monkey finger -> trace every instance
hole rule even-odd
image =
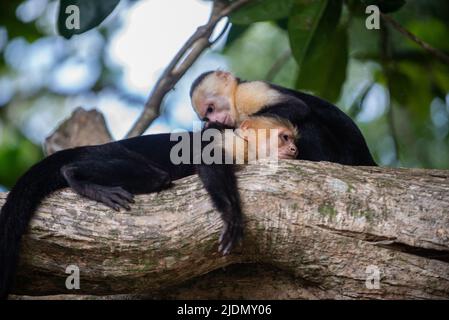
[[[222,254],[223,254],[224,249],[227,247],[227,241],[228,243],[227,239],[224,239],[224,236],[221,242],[219,242],[218,252]]]
[[[227,226],[226,230],[224,230],[220,244],[219,249],[219,253],[220,251],[223,255],[227,255],[230,254],[231,250],[239,243],[243,236],[243,225],[239,222],[236,223],[226,224]]]
[[[100,199],[102,202],[111,207],[116,211],[120,211],[120,207],[121,207],[127,210],[130,210],[130,207],[127,201],[121,198],[117,195],[113,193],[106,191],[101,194]]]
[[[235,239],[230,238],[228,242],[223,244],[223,245],[220,252],[224,255],[229,255],[236,244]]]
[[[223,242],[225,234],[228,232],[229,224],[225,222],[224,223],[219,239],[219,243],[221,244]]]
[[[219,245],[218,251],[224,255],[230,254],[229,253],[233,246],[233,241],[232,236],[230,230],[223,235],[223,238]]]
[[[101,196],[99,200],[100,202],[116,211],[120,211],[120,207],[110,199],[107,197]]]
[[[115,203],[121,207],[122,207],[127,210],[129,210],[131,209],[127,201],[119,197],[120,196],[113,195],[112,197],[111,195],[111,200]]]
[[[113,193],[124,199],[128,202],[131,203],[135,203],[134,199],[134,195],[124,189],[120,187],[114,187],[113,189]]]
[[[229,255],[237,243],[237,239],[236,239],[231,236],[229,240],[222,250],[223,251],[221,251],[223,255]]]

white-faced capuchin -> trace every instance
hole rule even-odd
[[[169,134],[156,134],[137,137],[95,146],[84,146],[60,151],[49,156],[29,169],[17,182],[8,195],[0,215],[0,297],[5,299],[12,285],[19,253],[21,237],[25,232],[34,212],[42,199],[58,189],[69,187],[78,194],[90,199],[100,202],[117,211],[121,208],[129,210],[133,201],[133,195],[155,192],[170,187],[172,181],[198,173],[216,208],[220,213],[224,224],[219,242],[219,251],[227,255],[240,240],[243,234],[243,222],[240,201],[235,174],[235,166],[232,161],[228,164],[212,163],[204,161],[197,162],[191,161],[198,152],[193,146],[196,133],[186,132],[184,136],[179,136],[175,139]],[[244,121],[238,130],[231,130],[219,123],[211,124],[209,128],[200,132],[203,136],[209,130],[214,129],[219,135],[219,140],[230,132],[232,138],[243,143],[245,156],[249,149],[248,140],[252,129],[277,129],[264,136],[257,134],[257,150],[260,143],[272,145],[272,141],[276,142],[278,159],[294,159],[298,151],[295,145],[297,137],[296,129],[288,121],[271,117],[251,117]],[[187,136],[190,162],[174,164],[171,152],[173,147]],[[227,150],[224,144],[219,144],[224,155],[233,154],[231,160],[236,158],[238,149]],[[201,140],[199,148],[202,155],[208,144]],[[279,136],[274,138],[269,134],[274,132]],[[218,143],[213,138],[211,143]]]
[[[251,115],[275,115],[287,119],[299,129],[301,135],[298,141],[297,146],[301,151],[296,158],[314,161],[328,161],[348,165],[355,165],[376,166],[362,134],[352,119],[334,105],[315,96],[260,81],[243,81],[228,72],[220,71],[209,71],[198,77],[192,85],[190,93],[193,106],[201,120],[219,122],[231,126],[237,125]]]

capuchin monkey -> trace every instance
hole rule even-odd
[[[220,71],[209,71],[199,76],[192,85],[190,93],[192,104],[199,118],[207,122],[219,122],[229,126],[239,125],[243,120],[252,115],[275,115],[287,119],[297,127],[301,134],[297,144],[299,151],[297,159],[316,161],[328,161],[348,165],[354,165],[377,166],[357,125],[343,112],[337,107],[326,101],[314,96],[261,81],[243,81],[228,72]]]
[[[224,224],[219,241],[219,251],[226,256],[243,236],[243,220],[233,160],[237,158],[238,152],[245,152],[245,163],[248,158],[250,135],[255,129],[277,129],[273,131],[268,130],[268,135],[256,134],[256,150],[262,145],[277,146],[277,157],[281,159],[294,159],[298,152],[295,143],[297,132],[293,125],[286,120],[273,117],[251,117],[243,121],[238,130],[224,130],[230,128],[218,123],[211,123],[209,128],[200,132],[202,136],[209,130],[216,129],[219,138],[211,139],[225,155],[232,153],[231,163],[217,163],[207,164],[202,160],[196,164],[192,160],[199,152],[193,148],[196,133],[186,132],[176,140],[169,134],[157,134],[142,136],[95,146],[86,146],[63,150],[49,156],[29,169],[17,182],[8,195],[0,213],[0,298],[6,298],[12,286],[20,247],[20,240],[41,200],[54,191],[68,187],[80,195],[99,202],[117,211],[123,208],[129,210],[135,195],[160,191],[170,187],[172,181],[197,173],[209,194],[215,207],[220,213]],[[172,149],[179,141],[187,138],[190,159],[184,163],[175,164],[171,157]],[[222,139],[230,131],[231,137],[244,145],[243,151],[233,147],[227,149],[227,145],[222,143]],[[209,144],[200,141],[199,147],[201,154]],[[279,136],[273,138],[273,132]],[[264,157],[257,154],[258,159]]]

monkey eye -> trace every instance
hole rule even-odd
[[[287,134],[283,134],[282,137],[283,140],[287,142],[289,141],[289,136]]]
[[[214,109],[214,105],[213,104],[209,104],[207,109],[206,110],[206,114],[212,113]]]

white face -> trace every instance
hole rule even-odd
[[[213,122],[218,122],[230,126],[235,126],[235,120],[232,111],[234,107],[234,97],[236,88],[238,84],[237,79],[228,72],[217,71],[207,76],[195,89],[192,95],[192,104],[199,117],[203,120]]]
[[[235,124],[231,116],[231,107],[229,99],[225,97],[221,96],[210,95],[204,98],[203,104],[199,108],[201,111],[201,115],[203,115],[202,119],[206,121],[214,122],[218,122],[227,125],[232,126]]]
[[[298,149],[295,143],[298,137],[295,128],[287,126],[283,126],[272,121],[261,120],[260,118],[255,120],[253,119],[242,121],[242,123],[237,131],[239,136],[243,137],[248,143],[256,143],[257,145],[258,154],[274,156],[274,155],[279,159],[295,159],[298,154]]]
[[[287,129],[283,128],[281,128],[280,130],[279,128],[278,141],[278,155],[279,159],[295,159],[298,154],[298,150],[295,144],[295,138],[293,132]]]

